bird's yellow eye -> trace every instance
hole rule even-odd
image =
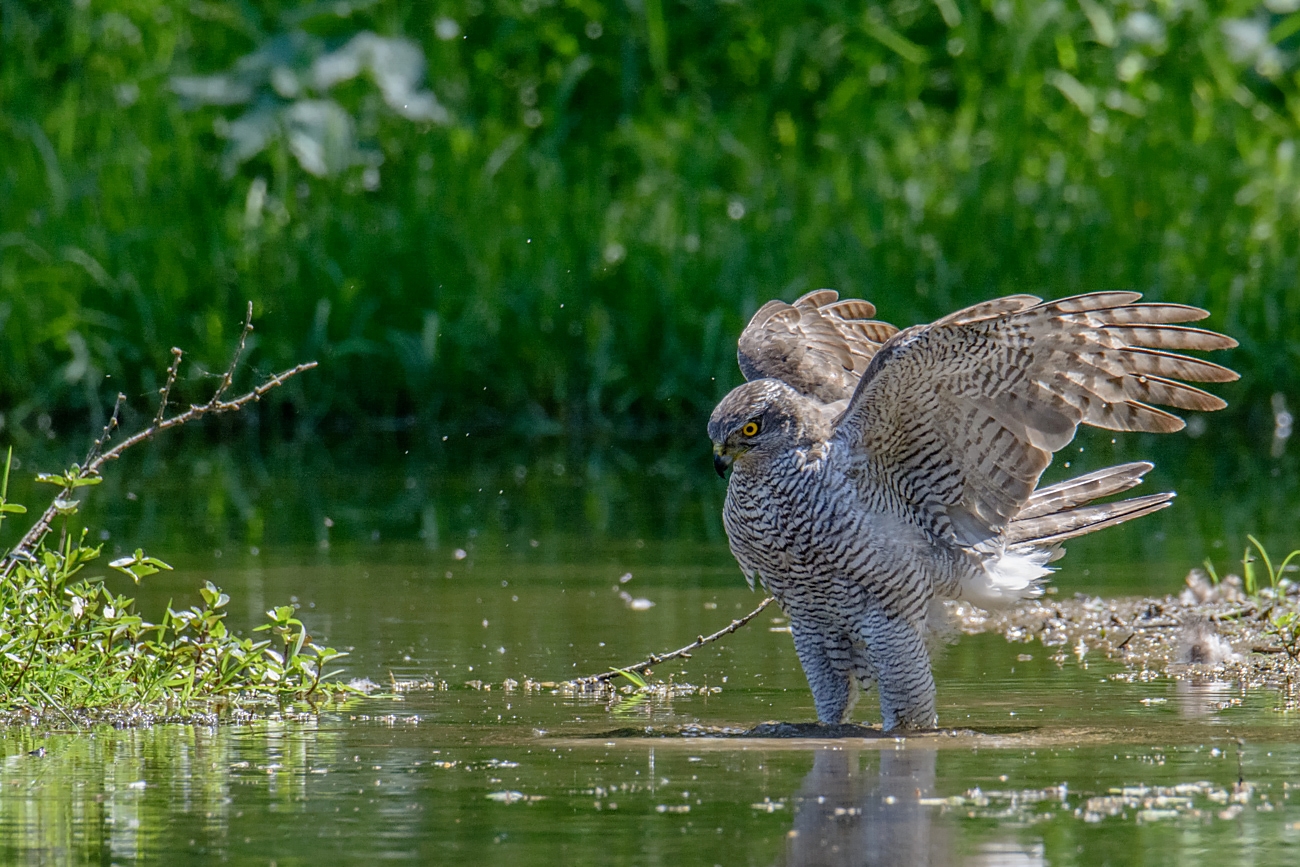
[[[760,427],[759,423],[755,421],[750,421],[745,424],[742,429],[742,434],[747,437],[752,437],[758,434]]]

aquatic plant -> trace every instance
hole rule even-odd
[[[1275,569],[1267,551],[1259,540],[1254,536],[1247,533],[1247,542],[1241,559],[1243,587],[1248,596],[1256,596],[1263,589],[1258,568],[1255,564],[1262,561],[1270,590],[1275,592],[1286,571],[1296,568],[1290,565],[1293,559],[1300,558],[1300,549],[1292,550]],[[1220,579],[1211,561],[1207,558],[1204,562],[1205,571],[1216,586],[1220,583]]]
[[[1254,536],[1247,534],[1249,546],[1253,546],[1265,566],[1270,589],[1276,591],[1279,582],[1292,560],[1300,556],[1300,549],[1292,550],[1281,562],[1279,566],[1275,569],[1265,548]],[[1255,560],[1249,547],[1244,550],[1242,561],[1243,567],[1243,578],[1247,594],[1253,595],[1262,587],[1256,576]]]
[[[614,668],[612,672],[627,679],[637,690],[644,689],[648,686],[648,682],[639,674],[635,672],[620,668]]]
[[[1279,645],[1293,663],[1300,663],[1300,612],[1294,610],[1273,613],[1270,617],[1267,629],[1268,633],[1276,639]]]
[[[204,416],[239,411],[291,377],[315,366],[307,363],[269,377],[238,397],[227,398],[252,326],[250,305],[237,349],[208,401],[169,415],[170,399],[183,354],[175,348],[152,423],[109,448],[124,400],[121,395],[111,417],[85,459],[60,473],[39,474],[36,480],[58,488],[51,502],[17,543],[0,558],[0,710],[53,710],[75,724],[86,711],[166,712],[184,714],[217,706],[314,697],[321,692],[338,692],[327,666],[345,653],[315,644],[291,605],[268,610],[270,638],[258,641],[234,634],[225,623],[230,597],[209,581],[199,591],[202,604],[179,610],[169,606],[158,623],[147,622],[131,598],[113,592],[90,568],[102,557],[102,546],[89,543],[89,529],[73,524],[80,507],[78,492],[101,483],[101,469],[131,447]],[[138,581],[173,567],[139,549],[107,566]],[[13,454],[9,449],[0,481],[0,529],[7,518],[27,513],[24,506],[7,501]]]

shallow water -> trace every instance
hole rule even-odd
[[[213,728],[167,725],[132,731],[0,731],[0,863],[371,863],[377,860],[468,863],[913,864],[1297,863],[1300,837],[1300,738],[1277,693],[1154,678],[1116,681],[1119,664],[986,635],[962,638],[936,661],[942,733],[899,740],[764,740],[699,735],[774,720],[811,721],[812,702],[779,611],[771,607],[743,630],[655,673],[679,686],[668,699],[625,696],[614,703],[519,685],[594,673],[684,645],[756,606],[716,529],[721,485],[671,470],[675,462],[547,454],[485,464],[442,456],[369,463],[343,458],[303,462],[216,450],[213,458],[150,458],[100,487],[86,516],[107,531],[106,546],[144,544],[179,567],[134,589],[146,618],[183,603],[209,578],[231,594],[234,625],[247,630],[268,606],[293,599],[317,641],[348,650],[347,676],[433,681],[435,688],[353,701],[323,712]],[[1061,592],[1172,591],[1190,563],[1171,551],[1213,551],[1233,512],[1191,489],[1213,490],[1222,455],[1192,453],[1191,465],[1203,467],[1176,509],[1072,546],[1056,582]],[[1295,479],[1287,465],[1236,507],[1245,515],[1272,515],[1277,496],[1294,506]],[[857,707],[859,720],[878,718],[870,695]]]
[[[475,579],[447,578],[424,562],[217,570],[192,576],[218,579],[239,598],[255,583],[267,599],[297,595],[325,641],[353,648],[349,668],[377,679],[431,676],[448,687],[355,701],[317,716],[217,727],[160,726],[139,731],[45,732],[11,729],[0,736],[0,858],[8,862],[227,860],[236,863],[368,863],[383,860],[546,863],[1036,864],[1179,863],[1225,857],[1231,862],[1291,864],[1300,850],[1300,745],[1275,693],[1238,694],[1230,685],[1111,681],[1119,666],[1096,659],[1052,661],[1053,648],[1010,644],[996,635],[965,637],[938,660],[941,719],[953,732],[905,739],[822,741],[690,736],[693,726],[743,729],[763,720],[809,720],[812,704],[779,614],[765,612],[745,629],[658,674],[698,688],[667,700],[592,700],[552,690],[506,689],[506,679],[562,679],[681,645],[749,609],[756,599],[742,587],[672,588],[646,574],[623,585],[558,565],[531,574],[514,564],[475,561]],[[632,587],[656,606],[631,610],[613,589]]]

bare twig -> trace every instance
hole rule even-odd
[[[263,383],[247,393],[228,401],[221,401],[217,393],[205,404],[193,405],[185,412],[140,431],[123,441],[86,467],[83,475],[97,474],[102,465],[118,458],[127,449],[159,433],[195,420],[205,415],[236,411],[251,402],[256,402],[272,389],[281,385],[290,378],[316,367],[317,363],[313,361],[300,364],[289,370],[270,376]]]
[[[247,339],[253,330],[252,320],[253,310],[253,304],[250,300],[247,305],[246,316],[237,347],[217,389],[210,402],[216,402],[231,387],[235,370],[245,349]]]
[[[163,422],[168,404],[170,393],[175,381],[183,355],[183,350],[174,346],[171,350],[172,360],[168,367],[165,385],[159,392],[160,397],[158,407],[153,424],[158,425]]]
[[[169,367],[166,385],[160,390],[160,405],[152,423],[106,451],[101,450],[117,425],[118,412],[124,399],[120,394],[112,417],[90,452],[84,467],[73,468],[73,478],[80,479],[98,477],[104,464],[117,459],[128,449],[162,432],[196,420],[206,415],[238,411],[249,403],[258,401],[267,393],[292,377],[316,367],[316,362],[307,362],[270,376],[251,390],[228,401],[221,398],[232,384],[235,372],[252,329],[252,306],[251,301],[238,345],[212,397],[204,404],[191,405],[187,411],[166,418],[167,403],[183,353],[178,349],[172,349],[173,359]],[[50,531],[53,520],[57,517],[64,494],[59,495],[4,558],[0,579],[9,577],[20,560],[30,560],[35,549]]]
[[[689,658],[692,651],[720,639],[744,626],[773,602],[775,598],[768,596],[755,609],[743,617],[732,621],[729,625],[708,636],[701,635],[693,642],[676,650],[659,655],[652,655],[648,658],[637,663],[594,675],[574,679],[567,682],[580,687],[595,687],[605,683],[625,672],[642,672],[655,665],[678,658]]]
[[[98,456],[111,437],[114,430],[118,427],[120,411],[126,400],[126,395],[118,393],[112,413],[99,438],[94,441],[87,455],[85,462],[87,465]]]

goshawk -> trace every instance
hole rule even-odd
[[[1217,350],[1237,345],[1223,334],[1182,325],[1208,315],[1197,307],[1140,301],[1137,292],[1099,292],[1047,302],[1024,294],[973,305],[934,322],[901,330],[876,320],[872,304],[821,289],[790,304],[772,300],[757,312],[739,339],[738,362],[747,382],[730,392],[713,411],[708,428],[719,475],[731,468],[723,515],[731,549],[751,584],[758,578],[789,616],[795,646],[823,724],[846,722],[859,686],[878,686],[884,730],[936,726],[935,685],[927,645],[927,620],[934,600],[964,599],[988,609],[1036,595],[1061,542],[1168,507],[1172,492],[1101,503],[1097,499],[1133,488],[1153,465],[1143,462],[1115,466],[1039,489],[1036,485],[1054,453],[1072,441],[1079,423],[1120,431],[1173,432],[1185,427],[1181,419],[1150,404],[1203,412],[1226,406],[1220,398],[1177,381],[1224,382],[1238,378],[1230,369],[1169,350]]]

